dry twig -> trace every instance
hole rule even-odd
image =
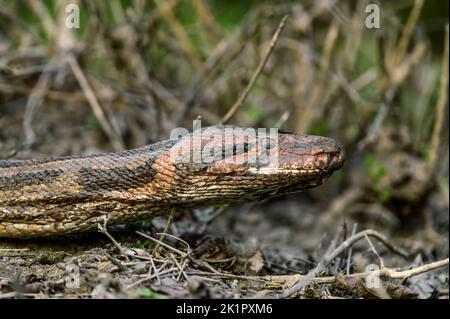
[[[221,124],[225,124],[229,121],[236,111],[244,102],[262,70],[267,62],[270,55],[277,41],[279,36],[285,25],[288,15],[284,16],[272,38],[271,42],[267,51],[263,59],[256,70],[251,79],[249,83],[243,92],[238,99],[228,111],[221,121]]]
[[[201,60],[195,48],[191,42],[186,31],[176,18],[173,11],[173,7],[177,4],[177,0],[167,1],[155,0],[156,5],[172,31],[179,41],[183,50],[189,58],[193,65],[197,67],[201,65]]]
[[[148,235],[138,231],[136,231],[137,234],[153,241],[156,243],[158,243],[162,246],[168,249],[173,251],[183,257],[185,257],[190,253],[185,253],[163,242]],[[166,235],[168,235],[167,233]]]
[[[124,256],[127,261],[130,261],[128,255],[121,246],[107,230],[107,220],[106,216],[103,216],[103,225],[102,225],[99,223],[97,224],[98,228],[99,231],[107,236],[111,241],[118,249],[120,253]]]
[[[115,150],[124,150],[124,143],[119,133],[115,132],[113,128],[107,120],[106,116],[95,95],[80,67],[73,54],[69,53],[67,56],[67,61],[72,70],[74,75],[83,91],[95,115],[99,121],[102,128],[106,134],[109,138]]]
[[[34,113],[39,104],[41,103],[50,86],[51,73],[51,69],[54,67],[52,62],[49,62],[44,69],[40,75],[38,80],[36,84],[30,93],[25,107],[25,111],[23,123],[24,130],[25,136],[25,144],[28,146],[32,145],[35,141],[36,137],[34,131],[32,127],[32,122]]]
[[[442,59],[442,67],[440,83],[440,88],[439,99],[437,103],[436,109],[436,113],[435,122],[432,135],[430,155],[428,159],[429,176],[432,177],[436,169],[440,147],[441,135],[444,122],[445,105],[446,105],[448,95],[449,59],[449,25],[447,24],[445,32],[445,36],[444,53]]]
[[[173,221],[176,208],[174,207],[172,207],[170,211],[169,218],[168,216],[167,222],[164,229],[162,234],[160,236],[159,241],[161,242],[163,241],[165,236],[168,232],[169,231]],[[160,244],[158,243],[154,246],[153,252],[158,253],[160,246]]]
[[[386,267],[381,268],[378,270],[362,272],[342,276],[342,278],[347,279],[364,278],[373,275],[386,278],[393,279],[405,280],[414,276],[448,266],[449,262],[449,258],[406,270],[400,271]],[[296,275],[261,276],[249,276],[248,279],[252,280],[256,278],[264,279],[273,286],[281,286],[289,282],[297,282],[300,280],[305,279],[306,275],[294,274]],[[336,282],[336,276],[327,276],[325,277],[315,277],[308,283],[321,284],[332,284]],[[278,296],[281,298],[287,297],[283,294]]]
[[[321,262],[319,262],[317,266],[306,275],[305,275],[300,279],[290,288],[281,294],[281,298],[287,298],[292,296],[296,294],[304,287],[308,284],[313,281],[317,274],[323,271],[326,266],[337,257],[358,241],[367,236],[373,237],[377,239],[385,245],[389,249],[405,258],[410,255],[406,252],[390,243],[386,237],[379,233],[373,230],[369,229],[369,230],[362,231],[350,237],[333,250],[326,253]]]

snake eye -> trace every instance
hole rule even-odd
[[[249,148],[248,143],[244,143],[244,152],[247,153],[248,151],[248,146]]]

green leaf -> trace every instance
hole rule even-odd
[[[387,202],[390,198],[391,197],[390,193],[384,190],[378,190],[378,196],[381,202]]]
[[[363,161],[366,172],[369,172],[374,163],[374,155],[370,153],[365,156],[364,161]]]
[[[98,119],[93,115],[89,115],[91,116],[86,117],[85,121],[82,124],[82,128],[85,129],[91,129],[100,127],[100,123]]]
[[[257,106],[251,106],[246,109],[245,114],[248,118],[254,121],[257,121],[261,119],[264,115],[264,114],[261,108]]]
[[[429,147],[425,147],[422,152],[422,156],[424,160],[428,160],[430,156],[431,152],[431,148]]]
[[[330,125],[329,121],[325,119],[322,119],[320,120],[314,124],[310,131],[311,131],[311,134],[316,135],[325,135],[328,133],[330,126]]]
[[[137,242],[133,244],[132,245],[133,248],[146,249],[151,249],[156,245],[153,241],[149,240],[147,240],[143,241]]]
[[[149,289],[139,289],[137,295],[141,298],[154,299],[159,297],[159,294]]]

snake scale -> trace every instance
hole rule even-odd
[[[0,161],[0,237],[19,238],[53,236],[80,232],[94,229],[106,216],[108,224],[122,224],[149,216],[168,214],[173,207],[178,209],[219,204],[228,204],[260,200],[307,189],[320,185],[336,170],[342,167],[345,155],[341,145],[336,139],[309,135],[300,135],[280,131],[275,138],[265,137],[267,143],[259,143],[259,137],[248,136],[243,138],[244,130],[238,127],[224,126],[211,126],[201,130],[201,139],[195,132],[181,138],[175,138],[127,151],[75,157],[65,157],[30,160],[10,160]],[[222,157],[214,157],[212,161],[193,161],[196,152],[204,150],[207,146],[219,152]],[[276,151],[277,157],[276,167],[259,159],[260,154]],[[174,154],[181,154],[183,150],[190,151],[187,161],[175,160]],[[225,138],[226,128],[231,128],[232,143]],[[250,161],[250,154],[257,154],[257,161]],[[213,131],[219,134],[219,139],[207,133]]]

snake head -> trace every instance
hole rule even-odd
[[[181,138],[171,149],[171,160],[180,179],[180,187],[177,200],[189,202],[227,203],[260,199],[298,191],[318,186],[343,165],[345,157],[342,145],[336,140],[331,138],[309,135],[299,135],[287,132],[279,132],[275,130],[255,129],[232,126],[212,126],[194,132]]]

